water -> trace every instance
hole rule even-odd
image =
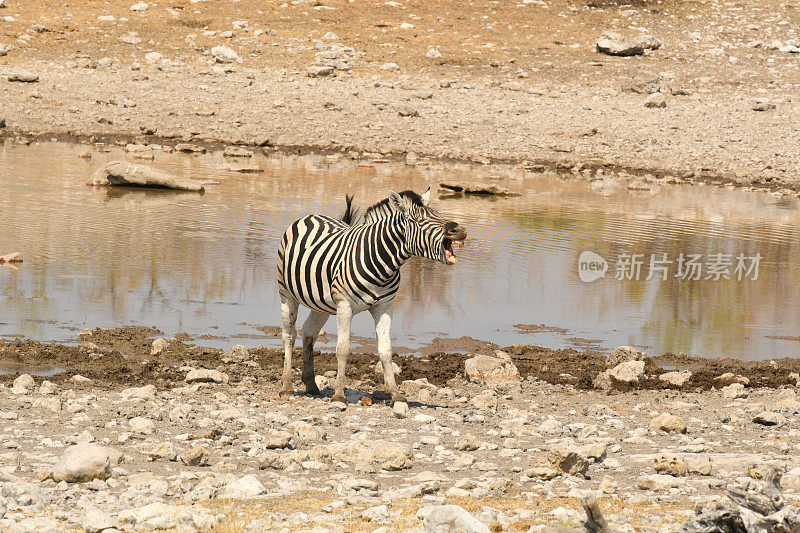
[[[279,302],[275,286],[276,247],[283,230],[294,220],[308,213],[341,214],[345,192],[354,193],[363,206],[383,198],[388,189],[421,191],[443,179],[491,180],[522,195],[506,199],[483,198],[437,199],[432,203],[468,229],[467,247],[456,250],[460,261],[455,267],[414,259],[404,267],[402,286],[396,301],[393,334],[396,344],[416,348],[437,336],[470,336],[503,344],[526,342],[555,348],[572,346],[608,349],[625,343],[642,347],[652,354],[671,352],[756,359],[800,354],[800,328],[800,202],[794,198],[716,188],[662,185],[650,192],[630,191],[617,181],[589,181],[531,174],[510,167],[479,171],[455,168],[409,169],[403,165],[377,164],[368,169],[322,156],[258,158],[264,174],[239,174],[223,171],[224,159],[219,152],[200,156],[157,153],[152,165],[184,176],[215,181],[204,194],[164,191],[91,188],[84,185],[92,171],[108,160],[126,158],[121,149],[94,153],[91,161],[76,157],[86,148],[57,142],[20,146],[7,143],[0,148],[0,255],[21,250],[25,261],[16,268],[0,264],[0,335],[69,341],[83,327],[111,327],[130,324],[155,325],[169,335],[182,331],[208,337],[201,342],[227,347],[234,343],[277,345],[277,338],[263,336],[256,327],[280,324]],[[646,280],[651,253],[675,261],[682,254],[761,255],[757,279],[688,281],[674,278],[674,262],[667,281]],[[578,255],[589,249],[610,262],[605,277],[588,283],[578,277]],[[619,254],[644,254],[640,279],[615,280]],[[371,318],[365,313],[354,319],[354,335],[373,336]],[[549,327],[518,329],[515,324],[541,324]],[[324,329],[335,333],[334,319]]]

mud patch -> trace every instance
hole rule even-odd
[[[187,343],[185,334],[168,340],[167,345],[157,356],[150,356],[151,342],[161,333],[157,328],[127,327],[108,330],[96,329],[80,338],[92,340],[75,346],[18,339],[0,341],[0,368],[10,369],[0,376],[0,383],[9,383],[20,373],[35,374],[52,369],[64,369],[47,379],[63,383],[76,373],[92,379],[92,385],[114,388],[151,383],[162,389],[182,384],[187,373],[182,367],[200,367],[225,371],[234,383],[249,380],[259,383],[278,381],[282,371],[283,349],[260,347],[250,349],[250,359],[246,361],[231,361],[222,350]],[[729,358],[711,359],[681,355],[667,354],[645,360],[645,377],[638,382],[630,384],[615,382],[614,389],[620,391],[650,389],[708,390],[728,385],[735,379],[747,382],[747,386],[778,388],[795,384],[800,373],[800,359],[779,359],[762,362],[747,362]],[[568,385],[578,389],[593,389],[594,377],[607,368],[605,355],[596,352],[571,349],[552,350],[548,348],[520,344],[504,348],[512,357],[523,379],[533,378],[554,384]],[[402,369],[400,379],[407,380],[424,378],[438,386],[443,386],[454,380],[464,380],[464,361],[474,353],[493,353],[498,345],[468,337],[452,339],[436,338],[421,354],[396,354],[394,360]],[[378,359],[373,349],[358,349],[348,360],[348,387],[381,389],[384,377],[373,370]],[[336,369],[335,352],[315,352],[315,370],[318,375],[328,373],[331,377]],[[692,370],[692,376],[681,388],[658,380],[658,375],[676,369]],[[293,359],[295,379],[298,383],[302,361],[301,349],[296,347]],[[732,375],[732,379],[719,379],[724,374]]]
[[[499,349],[499,345],[467,336],[455,338],[446,338],[436,337],[428,344],[420,348],[419,352],[426,355],[437,354],[443,352],[457,352],[486,354],[491,355],[495,350]]]

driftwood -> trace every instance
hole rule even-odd
[[[511,196],[519,196],[519,194],[510,191],[494,184],[469,183],[440,182],[440,187],[451,193],[467,195],[465,194],[487,195],[508,197]]]
[[[203,191],[204,187],[201,182],[176,176],[148,166],[128,163],[123,161],[112,161],[101,167],[93,173],[89,185],[98,186],[130,186],[163,188],[190,191]]]
[[[0,263],[14,263],[23,261],[21,252],[16,252],[9,254],[0,257]]]
[[[697,515],[684,524],[679,531],[683,533],[800,533],[800,509],[786,507],[780,484],[782,473],[778,468],[771,468],[766,474],[759,491],[753,492],[734,487],[727,488],[730,501],[719,501],[710,503],[697,512]],[[544,529],[543,533],[618,533],[606,521],[593,495],[583,497],[582,502],[587,518],[582,527],[555,526]]]
[[[699,511],[697,515],[683,525],[681,532],[688,533],[800,533],[800,509],[786,507],[780,485],[782,473],[776,468],[771,468],[764,477],[760,491],[751,492],[734,487],[728,488],[728,496],[732,502],[716,502],[708,505]]]
[[[585,512],[586,512],[587,518],[582,527],[574,527],[558,526],[545,528],[542,533],[618,533],[618,531],[610,527],[604,517],[593,495],[589,495],[582,498],[581,502]]]

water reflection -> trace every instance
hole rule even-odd
[[[655,185],[651,191],[630,191],[618,180],[585,181],[527,174],[519,169],[484,170],[479,177],[522,193],[511,199],[466,198],[437,200],[437,207],[466,226],[470,236],[455,268],[415,259],[404,266],[404,279],[397,299],[394,330],[396,342],[414,347],[438,335],[468,335],[501,343],[530,342],[555,347],[582,344],[592,338],[607,348],[626,343],[644,346],[654,353],[669,351],[754,358],[800,355],[800,342],[768,337],[800,335],[798,261],[799,199],[703,187]],[[417,168],[382,164],[369,169],[324,157],[258,158],[264,175],[224,173],[221,153],[193,156],[157,153],[153,165],[191,178],[216,181],[203,195],[139,189],[98,189],[84,186],[91,172],[106,161],[126,157],[121,150],[95,154],[90,162],[76,156],[85,148],[53,143],[21,147],[6,144],[0,148],[0,253],[22,251],[26,260],[18,270],[0,266],[1,335],[19,334],[44,340],[69,338],[75,328],[129,324],[155,325],[169,334],[184,331],[225,336],[255,333],[254,326],[279,324],[279,304],[275,287],[275,253],[282,230],[298,217],[313,212],[338,215],[344,207],[343,194],[351,191],[364,205],[382,199],[388,189],[424,188],[440,179],[470,178],[467,169]],[[588,249],[611,261],[621,254],[711,254],[762,254],[757,281],[615,280],[613,265],[604,278],[587,284],[577,278],[577,257]],[[520,332],[511,325],[518,323],[555,325],[568,331]],[[366,313],[354,320],[355,335],[371,336],[371,320]],[[277,342],[266,338],[245,340],[253,344]]]

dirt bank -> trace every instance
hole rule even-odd
[[[234,143],[294,150],[337,151],[356,157],[441,158],[480,162],[527,162],[531,168],[604,169],[651,174],[654,179],[681,179],[800,191],[796,91],[800,78],[800,54],[792,53],[800,14],[790,3],[766,0],[730,8],[727,4],[674,1],[629,3],[550,0],[516,3],[351,2],[327,0],[323,3],[175,2],[132,12],[127,4],[110,5],[94,0],[75,5],[7,0],[0,43],[13,46],[0,60],[0,73],[23,69],[40,77],[33,84],[0,80],[4,98],[0,136],[173,143],[187,141],[216,145]],[[622,58],[598,54],[593,47],[598,35],[608,28],[629,35],[654,34],[664,45],[643,56]],[[666,108],[643,106],[652,89],[666,95]],[[333,64],[331,76],[309,77],[308,67]],[[772,22],[763,23],[764,12],[771,12]],[[214,52],[221,45],[233,52]]]
[[[248,361],[232,361],[228,351],[191,344],[189,335],[182,334],[168,340],[158,355],[151,355],[153,343],[162,334],[157,328],[132,327],[96,329],[81,335],[78,346],[22,340],[0,341],[0,362],[11,368],[40,370],[56,368],[61,371],[48,378],[57,383],[67,382],[74,373],[92,379],[92,387],[120,388],[146,382],[160,387],[180,385],[185,377],[185,367],[219,368],[230,375],[232,382],[254,377],[259,383],[277,383],[282,370],[283,350],[262,347],[250,349]],[[690,391],[704,391],[741,381],[749,387],[780,388],[797,383],[800,370],[800,360],[786,359],[751,362],[725,358],[716,359],[669,354],[645,359],[645,376],[634,383],[614,382],[613,391],[672,389]],[[555,385],[566,385],[579,389],[593,389],[596,376],[608,368],[605,354],[590,351],[582,352],[572,349],[555,350],[527,345],[514,345],[503,349],[512,356],[522,378],[533,378]],[[463,336],[455,339],[438,338],[418,352],[401,347],[394,360],[402,369],[401,377],[405,380],[425,379],[439,387],[464,378],[464,361],[475,353],[491,355],[499,346]],[[366,347],[357,349],[349,360],[348,378],[353,381],[353,387],[383,388],[382,376],[373,370],[377,360],[374,350]],[[317,374],[332,373],[337,367],[332,347],[316,354],[315,363]],[[692,371],[691,377],[679,386],[660,380],[659,375],[676,369]],[[296,348],[293,363],[299,374],[301,362],[300,350]],[[15,374],[0,375],[0,383],[13,381]],[[732,377],[718,379],[726,374]]]

